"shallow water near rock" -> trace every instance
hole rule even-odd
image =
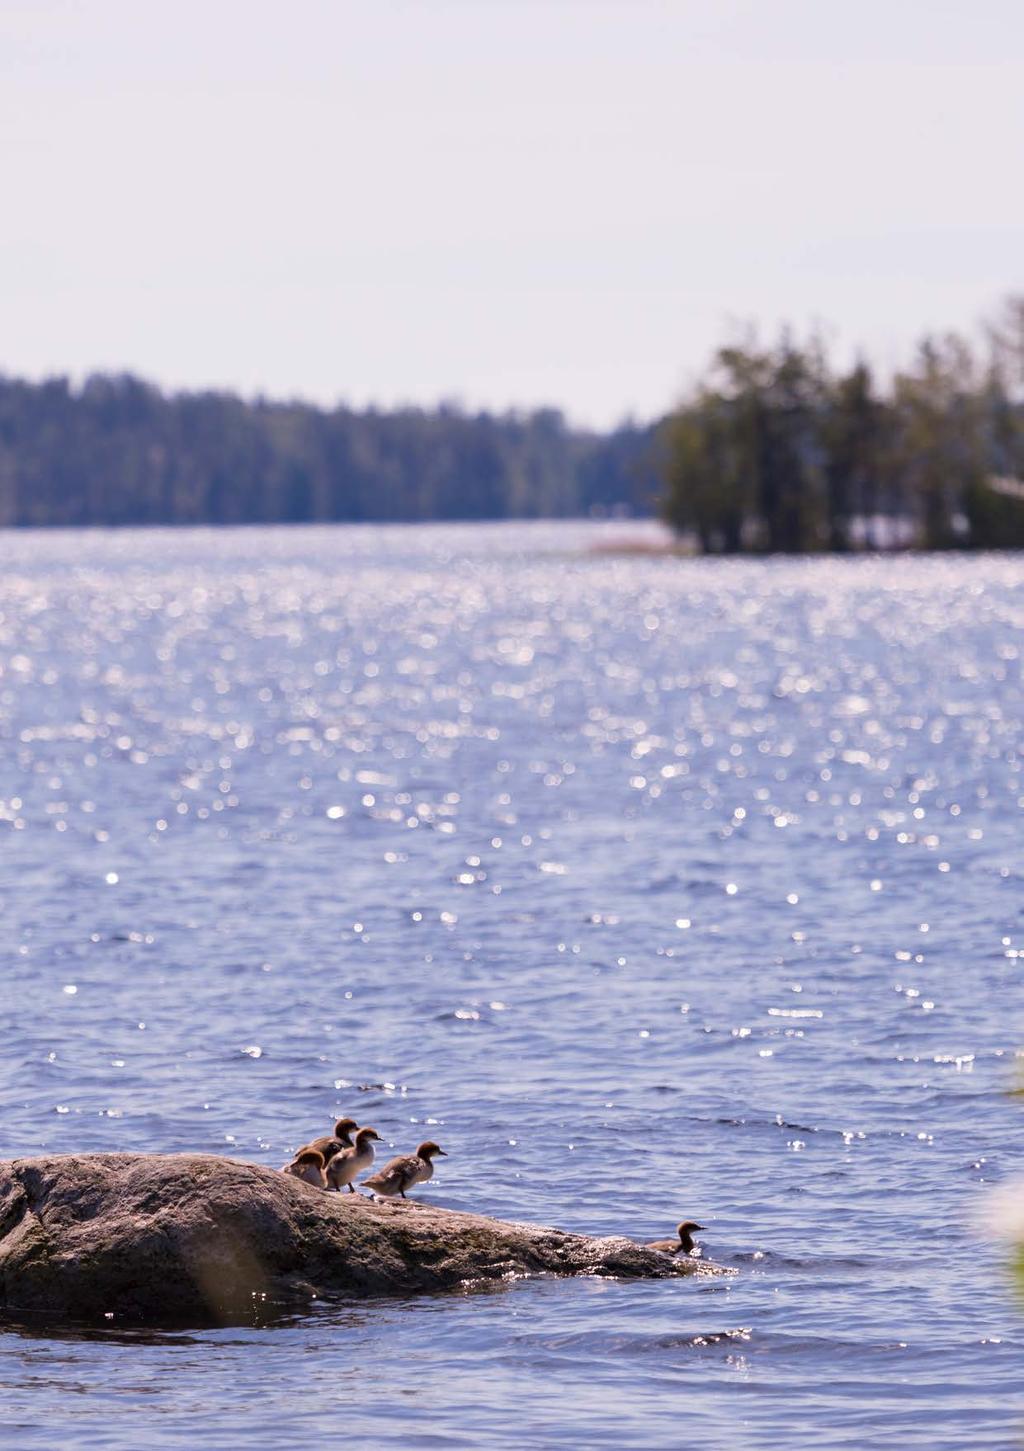
[[[1006,1279],[1006,1250],[980,1230],[989,1189],[1023,1174],[1016,1054],[1024,1044],[1020,984],[1024,560],[1019,555],[713,562],[587,552],[623,526],[537,525],[0,534],[0,886],[5,932],[2,1155],[114,1149],[221,1152],[274,1165],[343,1110],[375,1126],[398,1151],[432,1136],[450,1152],[421,1198],[593,1233],[662,1237],[684,1216],[701,1220],[706,1254],[740,1270],[732,1280],[643,1282],[525,1280],[497,1289],[357,1306],[325,1305],[281,1323],[198,1333],[13,1329],[0,1333],[0,1427],[22,1447],[268,1447],[330,1435],[397,1447],[632,1446],[989,1448],[1020,1443],[1022,1314]]]

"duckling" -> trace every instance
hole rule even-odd
[[[304,1146],[319,1151],[327,1163],[336,1154],[353,1147],[353,1135],[357,1128],[357,1122],[350,1117],[340,1118],[335,1124],[333,1135],[320,1136]]]
[[[696,1248],[692,1233],[705,1229],[701,1225],[693,1221],[683,1221],[677,1227],[678,1240],[666,1239],[647,1243],[646,1247],[671,1255],[692,1254]]]
[[[371,1127],[360,1127],[356,1133],[354,1146],[343,1150],[332,1157],[326,1167],[326,1174],[329,1186],[339,1192],[346,1185],[350,1193],[355,1193],[353,1182],[357,1176],[370,1168],[374,1161],[373,1140],[381,1141],[381,1136]]]
[[[423,1141],[413,1155],[395,1157],[374,1175],[363,1181],[364,1185],[372,1190],[374,1194],[385,1197],[399,1196],[404,1199],[406,1190],[429,1180],[433,1175],[433,1156],[448,1156],[434,1141]]]
[[[324,1170],[324,1159],[322,1154],[314,1148],[308,1147],[298,1150],[294,1159],[283,1171],[315,1187],[327,1189],[327,1182]]]

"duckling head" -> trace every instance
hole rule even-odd
[[[382,1135],[381,1137],[373,1127],[362,1127],[357,1130],[355,1142],[357,1148],[362,1148],[372,1140],[382,1141]]]
[[[435,1156],[447,1156],[444,1150],[439,1145],[432,1141],[424,1141],[416,1148],[416,1155],[420,1158],[430,1161]]]
[[[357,1130],[358,1126],[356,1121],[350,1117],[345,1117],[337,1121],[334,1126],[334,1136],[344,1142],[350,1142],[352,1134]]]
[[[325,1162],[323,1154],[318,1150],[310,1148],[305,1148],[297,1152],[293,1162],[297,1164],[310,1164],[318,1167],[323,1168]]]
[[[694,1221],[687,1220],[679,1224],[677,1229],[680,1239],[682,1239],[696,1231],[702,1231],[705,1227]]]

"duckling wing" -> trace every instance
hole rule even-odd
[[[326,1166],[326,1172],[328,1180],[338,1186],[348,1183],[354,1176],[355,1171],[352,1165],[352,1160],[355,1155],[355,1149],[342,1149],[332,1157]]]
[[[647,1243],[645,1247],[655,1250],[665,1254],[675,1254],[682,1247],[678,1238],[674,1240],[666,1239]]]
[[[421,1162],[415,1155],[397,1157],[388,1162],[381,1170],[363,1181],[366,1186],[385,1194],[397,1194],[416,1184]]]
[[[319,1151],[327,1162],[334,1156],[344,1150],[345,1146],[340,1140],[333,1136],[328,1135],[316,1138],[303,1147]]]

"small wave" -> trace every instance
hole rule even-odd
[[[784,1269],[813,1272],[838,1271],[876,1268],[883,1262],[891,1266],[891,1261],[878,1257],[856,1256],[816,1256],[798,1257],[767,1250],[737,1252],[719,1257],[724,1264],[747,1265],[762,1269]]]

